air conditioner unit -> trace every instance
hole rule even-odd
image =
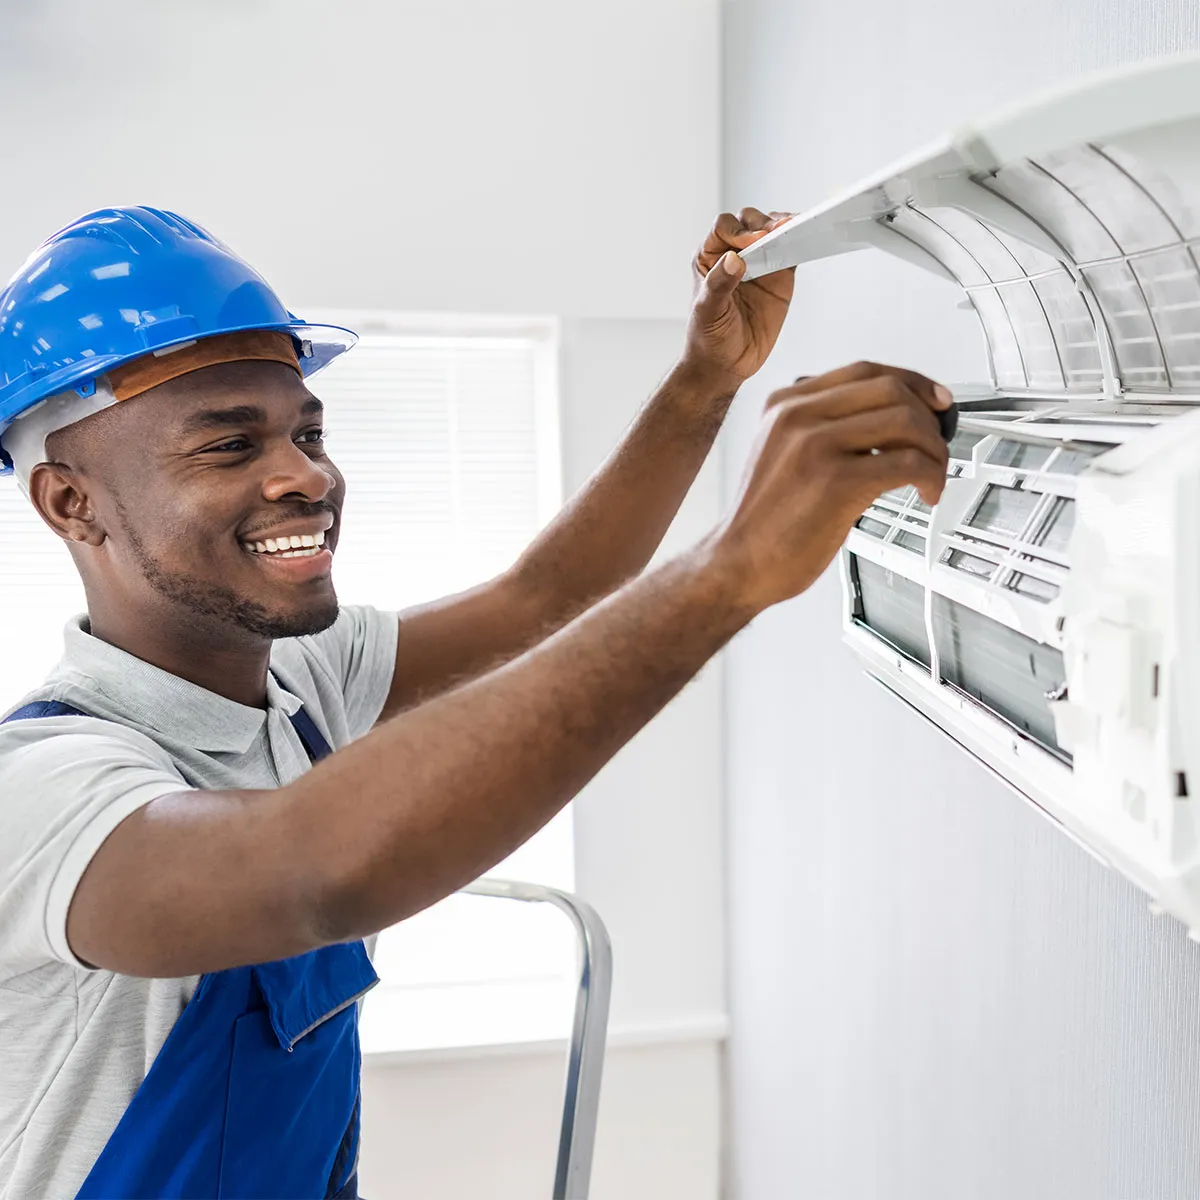
[[[841,554],[846,637],[873,676],[939,726],[1086,846],[1198,932],[1200,924],[1200,57],[1165,60],[1098,77],[1015,108],[926,149],[783,226],[743,253],[750,276],[869,246],[886,251],[958,284],[983,327],[991,379],[956,391],[960,416],[945,495],[931,512],[910,488],[884,495],[859,519]]]

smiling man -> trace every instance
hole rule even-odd
[[[854,518],[880,492],[912,481],[932,503],[943,485],[947,455],[933,410],[949,406],[945,390],[913,373],[861,364],[801,382],[772,396],[739,500],[724,523],[692,550],[651,573],[642,572],[710,448],[735,390],[771,352],[791,299],[790,272],[743,284],[737,253],[773,223],[756,209],[720,217],[695,260],[696,300],[682,356],[608,460],[508,572],[470,592],[401,614],[339,605],[332,578],[345,485],[323,442],[322,406],[307,385],[315,371],[353,344],[353,334],[298,321],[249,266],[200,228],[172,214],[139,207],[92,213],[48,239],[0,295],[0,443],[41,518],[66,544],[85,585],[89,612],[68,624],[63,661],[0,725],[0,1189],[8,1197],[355,1196],[359,1123],[358,999],[376,982],[363,939],[437,901],[492,866],[543,825],[731,637],[763,608],[801,592],[828,564]]]

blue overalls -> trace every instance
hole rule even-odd
[[[361,941],[324,947],[289,959],[204,974],[78,1194],[79,1200],[136,1200],[214,1197],[242,1200],[352,1200],[357,1197],[357,1157],[360,1122],[360,1056],[356,1001],[378,981]],[[313,763],[331,752],[329,744],[302,708],[290,718]],[[6,720],[87,714],[59,701],[38,701],[16,710]]]

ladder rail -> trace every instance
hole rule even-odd
[[[568,1058],[563,1111],[552,1200],[587,1200],[594,1151],[605,1050],[612,977],[611,943],[602,919],[591,905],[571,893],[546,886],[496,878],[484,877],[459,890],[466,894],[533,903],[550,903],[569,918],[577,934],[579,974]]]

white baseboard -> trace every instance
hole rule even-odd
[[[565,1055],[569,1041],[564,1038],[545,1039],[466,1045],[415,1048],[363,1053],[365,1067],[391,1067],[503,1057]],[[607,1043],[609,1051],[663,1045],[722,1041],[728,1036],[729,1022],[726,1014],[704,1014],[666,1022],[617,1024],[610,1028]]]

